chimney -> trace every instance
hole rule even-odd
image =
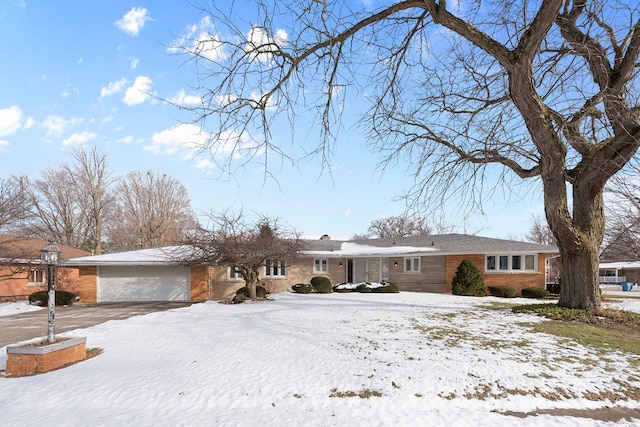
[[[329,240],[332,238],[327,234],[325,234],[321,236],[320,239],[321,240]]]

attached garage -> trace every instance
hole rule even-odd
[[[147,301],[188,301],[190,297],[190,268],[186,266],[156,266],[102,266],[98,267],[97,288],[97,302]]]

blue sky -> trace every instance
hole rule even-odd
[[[160,99],[169,99],[187,105],[195,99],[190,84],[195,84],[195,72],[184,56],[173,54],[166,48],[195,29],[204,29],[204,15],[185,1],[156,2],[48,0],[1,0],[0,5],[0,34],[2,38],[0,74],[0,166],[4,177],[14,174],[26,174],[35,178],[44,167],[55,167],[68,160],[74,144],[95,145],[108,156],[109,163],[116,176],[137,169],[170,174],[188,188],[195,213],[242,209],[280,218],[308,237],[314,238],[326,233],[335,238],[348,238],[354,233],[364,233],[371,221],[383,217],[403,214],[405,203],[393,199],[410,188],[411,179],[402,166],[380,173],[375,166],[379,159],[359,133],[350,126],[341,131],[329,168],[324,169],[317,159],[301,161],[296,167],[277,160],[271,163],[269,171],[276,179],[266,179],[260,160],[235,172],[232,179],[220,179],[219,172],[208,153],[196,154],[189,142],[189,127],[175,127],[181,121],[188,121],[192,118]],[[528,194],[520,200],[501,200],[498,193],[485,204],[485,216],[472,214],[463,220],[454,206],[444,207],[443,215],[448,222],[458,226],[457,232],[477,232],[486,236],[505,238],[525,235],[530,228],[532,215],[542,214],[540,197]],[[288,128],[273,136],[284,141],[292,139]]]

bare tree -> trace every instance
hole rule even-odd
[[[556,245],[555,238],[548,225],[546,221],[542,218],[538,216],[533,216],[533,222],[529,231],[529,232],[525,238],[525,240],[529,242],[542,244],[549,245]]]
[[[0,231],[10,233],[20,233],[20,227],[29,214],[29,208],[22,189],[22,181],[9,178],[0,178]]]
[[[625,170],[614,176],[607,187],[608,196],[606,230],[603,246],[601,252],[601,258],[610,260],[633,259],[640,258],[640,165],[633,161]]]
[[[107,155],[99,152],[95,146],[89,150],[83,145],[79,145],[72,150],[73,163],[64,167],[69,173],[78,192],[81,196],[79,201],[83,206],[82,208],[87,218],[88,233],[90,238],[84,248],[98,254],[102,252],[101,246],[103,235],[103,224],[105,212],[114,202],[115,198],[110,190],[111,182],[111,172],[108,168]]]
[[[84,202],[84,197],[75,184],[75,180],[72,173],[64,168],[54,169],[48,168],[41,172],[41,179],[32,180],[26,176],[15,178],[23,181],[24,194],[33,210],[29,221],[25,227],[25,234],[34,237],[56,242],[76,248],[86,248],[89,239],[88,222]]]
[[[604,232],[603,189],[608,180],[634,156],[640,144],[638,61],[640,49],[640,11],[636,0],[555,0],[482,3],[482,7],[462,5],[455,9],[443,0],[397,1],[376,10],[354,10],[352,2],[303,0],[271,2],[257,0],[252,19],[233,9],[222,11],[212,2],[203,7],[211,16],[216,30],[194,40],[182,40],[183,50],[196,58],[203,103],[193,109],[195,122],[212,132],[204,149],[231,151],[233,135],[238,152],[251,137],[256,151],[287,154],[270,132],[283,121],[303,124],[302,115],[315,114],[320,136],[315,150],[326,159],[348,101],[359,95],[371,104],[362,121],[386,165],[402,164],[412,168],[415,186],[408,196],[416,203],[437,207],[450,195],[466,194],[469,210],[479,210],[495,189],[522,190],[542,188],[546,217],[560,250],[563,284],[558,305],[598,312],[601,308],[598,280],[598,255]]]
[[[384,238],[410,236],[423,236],[432,234],[432,230],[426,219],[420,218],[409,218],[405,216],[395,216],[391,217],[381,218],[371,222],[366,234],[362,235],[355,235],[352,239]]]
[[[196,248],[196,254],[190,261],[205,262],[231,268],[244,279],[252,299],[256,299],[256,286],[260,279],[261,272],[266,268],[286,269],[289,261],[296,258],[305,247],[305,243],[295,230],[281,226],[279,220],[260,215],[254,222],[242,213],[232,214],[226,212],[221,214],[212,213],[210,217],[211,221],[210,229],[198,231],[187,243]]]
[[[186,189],[178,180],[165,174],[157,175],[152,172],[132,171],[119,179],[116,185],[117,202],[109,218],[109,224],[106,231],[110,245],[110,250],[130,250],[157,247],[176,243],[182,241],[186,233],[196,226],[197,222],[191,208],[190,199]]]

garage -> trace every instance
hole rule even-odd
[[[190,297],[190,269],[186,266],[127,266],[122,265],[118,266],[99,266],[97,274],[97,302],[147,301],[188,301]]]

